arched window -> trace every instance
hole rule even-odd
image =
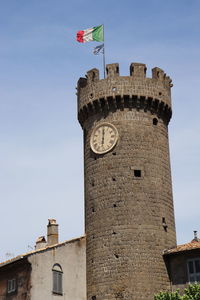
[[[53,293],[62,295],[63,293],[63,283],[62,285],[63,272],[61,266],[58,264],[54,264],[53,269],[52,267],[53,279]]]

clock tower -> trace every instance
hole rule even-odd
[[[154,293],[168,289],[170,284],[167,271],[163,257],[163,250],[176,246],[176,240],[170,166],[168,136],[168,126],[171,116],[171,79],[159,68],[152,69],[152,78],[146,78],[146,64],[132,63],[130,67],[130,76],[119,76],[119,64],[111,64],[106,66],[107,75],[106,79],[99,79],[99,70],[93,69],[87,72],[87,76],[78,80],[78,119],[83,129],[84,135],[85,226],[86,238],[87,300],[113,300],[117,299],[136,300],[152,300]]]

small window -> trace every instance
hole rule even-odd
[[[188,268],[188,281],[191,282],[189,283],[200,282],[200,258],[196,258],[194,259],[188,260],[187,266]]]
[[[53,273],[53,293],[62,295],[63,293],[63,287],[62,280],[63,274],[61,266],[59,264],[55,264],[53,267],[52,271]]]
[[[153,125],[157,125],[158,123],[158,119],[157,118],[153,118]]]
[[[134,170],[134,177],[141,177],[141,170]]]
[[[7,291],[8,293],[12,293],[16,291],[16,279],[10,279],[9,281],[8,279],[7,286]]]

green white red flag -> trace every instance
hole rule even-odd
[[[95,27],[83,30],[78,31],[76,37],[77,41],[81,43],[83,43],[93,41],[101,42],[104,41],[104,34],[103,25],[100,25]]]

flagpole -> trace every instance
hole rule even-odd
[[[104,76],[104,80],[106,77],[106,70],[105,55],[105,39],[104,35],[105,37],[104,32],[104,23],[103,26],[103,33],[104,41],[103,56],[103,62]]]

